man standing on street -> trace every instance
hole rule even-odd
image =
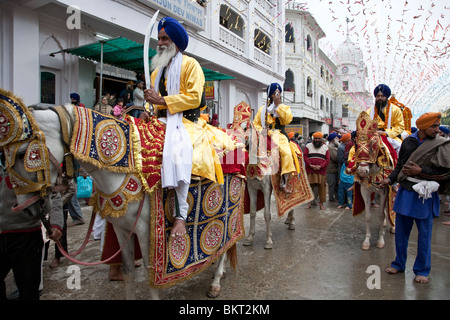
[[[438,136],[441,114],[429,112],[424,114],[416,121],[416,125],[419,130],[406,138],[402,143],[396,167],[387,179],[383,180],[379,187],[390,185],[398,181],[400,185],[393,209],[396,213],[396,230],[395,234],[396,258],[386,270],[387,274],[396,274],[405,270],[409,237],[414,221],[418,229],[417,254],[413,269],[415,275],[415,282],[425,284],[429,282],[428,278],[431,268],[431,245],[433,218],[439,216],[440,203],[439,192],[447,194],[450,190],[450,141]]]
[[[328,146],[323,143],[323,134],[320,132],[315,132],[313,135],[313,141],[306,145],[304,152],[304,158],[306,170],[308,177],[309,182],[312,189],[316,187],[318,188],[319,201],[319,205],[321,210],[326,210],[323,204],[326,200],[326,196],[327,190],[326,191],[327,168],[328,164],[330,161],[330,154],[328,148]],[[314,201],[308,203],[306,209],[309,209]]]

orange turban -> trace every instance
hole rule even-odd
[[[346,143],[346,142],[350,141],[351,137],[351,134],[349,133],[347,133],[343,135],[342,136],[340,139],[340,140],[342,143]]]
[[[430,127],[441,117],[441,113],[439,112],[427,112],[420,116],[416,121],[416,127],[420,130],[424,130]]]
[[[323,138],[323,136],[324,136],[322,132],[315,132],[313,135],[314,138]]]
[[[292,139],[294,135],[294,132],[289,132],[288,135],[289,139]]]

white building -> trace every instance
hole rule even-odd
[[[253,0],[249,1],[233,0],[226,1],[136,0],[24,0],[18,1],[0,0],[0,87],[13,92],[22,98],[27,105],[45,101],[60,104],[70,101],[69,96],[71,92],[78,92],[85,106],[92,107],[99,95],[99,63],[65,53],[49,54],[69,48],[74,48],[106,38],[122,37],[143,44],[148,21],[157,9],[161,10],[158,20],[169,15],[183,21],[190,38],[186,54],[196,57],[202,67],[228,75],[235,79],[214,82],[214,95],[209,102],[211,113],[218,113],[222,127],[231,122],[234,106],[243,100],[255,110],[263,104],[263,92],[270,82],[284,82],[284,9],[285,0]],[[130,79],[136,80],[136,74],[125,70],[105,66],[103,74],[103,90],[120,91]],[[151,46],[156,47],[157,30],[153,30]]]
[[[284,102],[290,106],[294,117],[292,126],[305,137],[311,132],[321,131],[327,134],[330,130],[332,111],[335,105],[335,97],[333,89],[333,78],[336,68],[330,59],[319,49],[319,40],[326,35],[311,14],[301,8],[302,4],[292,2],[286,4],[286,19],[285,32],[286,52],[285,56],[286,80],[284,84]]]
[[[306,136],[313,131],[320,131],[327,133],[333,130],[356,130],[356,119],[361,111],[365,110],[373,104],[373,98],[367,90],[366,81],[368,74],[361,49],[348,38],[344,43],[339,46],[332,57],[328,57],[319,47],[319,41],[326,36],[324,32],[311,14],[303,9],[305,3],[289,2],[286,6],[285,40],[286,44],[285,65],[286,70],[285,75],[286,79],[285,84],[284,102],[290,106],[294,117],[292,128]]]
[[[337,49],[335,54],[332,58],[337,66],[336,73],[336,85],[338,89],[336,97],[338,106],[334,115],[334,126],[338,128],[341,127],[350,130],[356,130],[356,120],[362,110],[363,112],[373,105],[374,98],[372,94],[368,91],[366,82],[368,75],[367,67],[365,63],[361,49],[348,37]]]

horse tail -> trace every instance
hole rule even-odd
[[[228,249],[227,253],[227,257],[230,263],[230,265],[233,271],[236,272],[237,266],[237,248],[236,243]]]

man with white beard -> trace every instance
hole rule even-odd
[[[153,105],[157,110],[159,119],[166,123],[166,130],[161,173],[163,188],[175,188],[177,208],[173,227],[171,231],[171,236],[183,236],[186,232],[186,220],[189,206],[187,200],[191,174],[203,177],[223,185],[223,174],[219,159],[214,147],[212,140],[220,141],[222,147],[231,150],[235,148],[233,141],[222,131],[213,132],[206,122],[200,118],[200,109],[205,80],[203,71],[199,63],[193,58],[182,54],[188,45],[189,37],[183,26],[176,20],[170,17],[165,17],[158,23],[158,38],[157,55],[152,58],[151,88],[144,91],[145,100]]]

